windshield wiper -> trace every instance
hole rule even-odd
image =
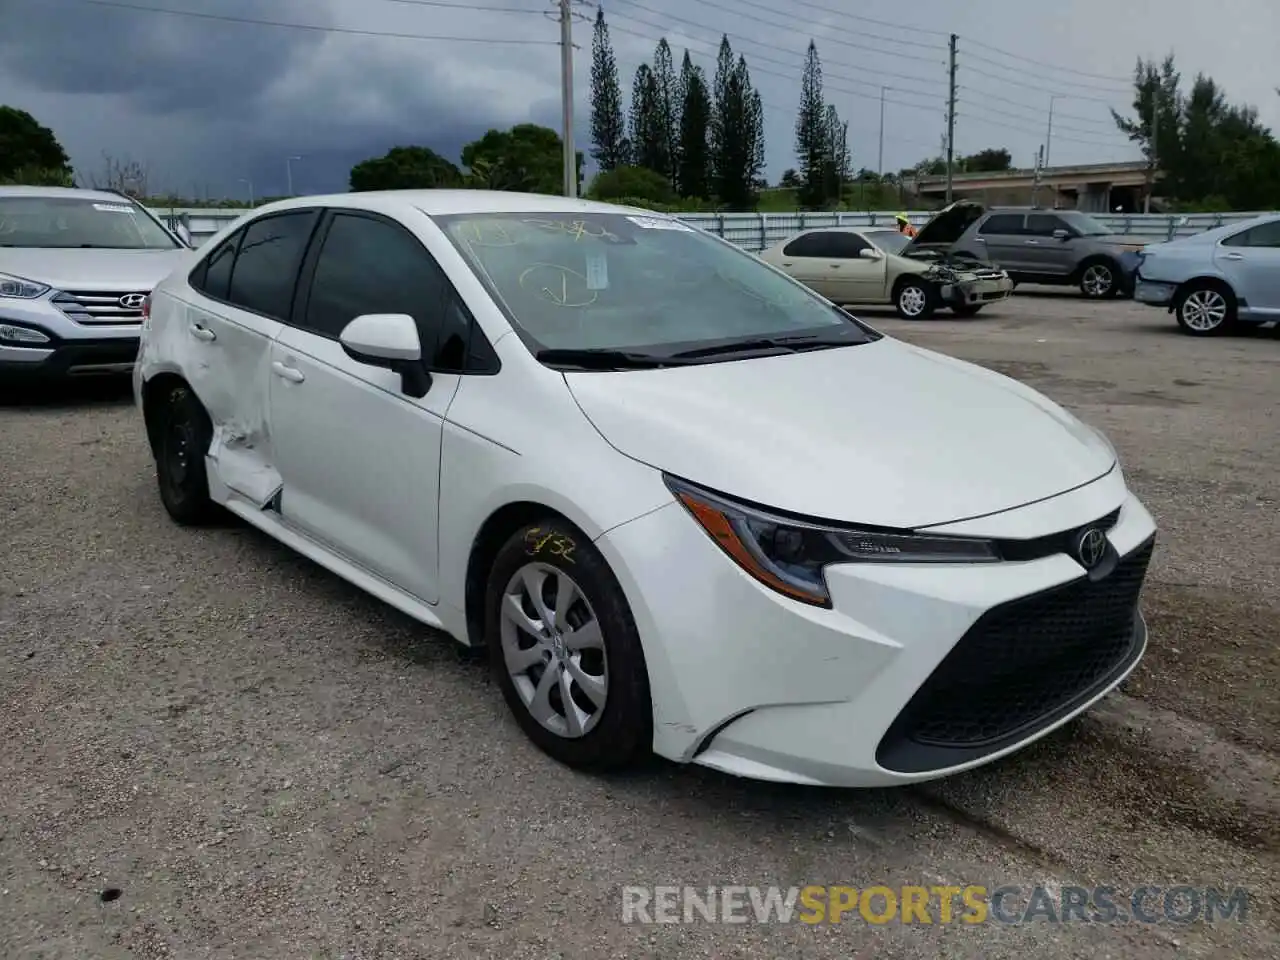
[[[755,352],[765,350],[794,352],[802,350],[849,345],[864,341],[839,335],[788,335],[766,338],[757,338],[695,348],[676,352],[672,357],[684,359],[691,359],[737,353]]]
[[[681,360],[654,354],[605,348],[549,348],[538,351],[534,356],[541,362],[558,366],[567,366],[595,370],[628,369],[643,369],[682,364]]]

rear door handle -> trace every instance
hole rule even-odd
[[[1023,242],[1026,245],[1038,245],[1040,241],[1034,240],[1027,240]]]
[[[832,263],[828,265],[834,269],[838,269],[842,266],[841,265],[840,263]]]
[[[1238,261],[1246,259],[1244,256],[1238,253],[1229,253],[1224,255],[1223,259],[1227,260]]]
[[[211,330],[199,324],[191,324],[189,330],[192,336],[196,339],[206,342],[213,342],[216,338],[216,334]]]
[[[305,379],[305,375],[298,369],[290,367],[279,361],[274,361],[272,364],[272,369],[275,374],[285,380],[295,383],[302,383]]]
[[[783,261],[782,266],[786,267],[790,267],[794,266],[794,262],[790,261]]]

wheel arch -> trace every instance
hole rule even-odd
[[[157,449],[159,425],[157,415],[161,399],[165,394],[166,389],[178,386],[185,386],[199,400],[199,396],[187,379],[175,370],[163,369],[144,380],[141,385],[142,410],[147,441],[154,456]],[[204,407],[203,400],[200,407]]]
[[[1238,302],[1238,298],[1229,282],[1222,277],[1214,274],[1199,274],[1189,279],[1183,281],[1177,286],[1171,299],[1169,308],[1172,313],[1185,295],[1197,287],[1212,287],[1227,295],[1232,303]]]

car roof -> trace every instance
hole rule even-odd
[[[62,197],[120,203],[123,200],[132,202],[130,198],[123,194],[109,191],[48,186],[0,186],[0,198],[11,197],[57,198]]]
[[[304,207],[329,206],[387,211],[390,207],[414,208],[430,216],[442,215],[543,212],[548,213],[618,213],[664,217],[668,215],[645,209],[551,195],[502,191],[457,189],[422,189],[408,190],[369,191],[298,197],[273,202],[256,208],[254,214]]]

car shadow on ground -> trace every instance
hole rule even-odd
[[[118,406],[131,404],[133,400],[131,377],[88,377],[76,378],[57,383],[0,384],[0,407],[15,409],[27,408],[47,410],[68,409],[90,406]]]

